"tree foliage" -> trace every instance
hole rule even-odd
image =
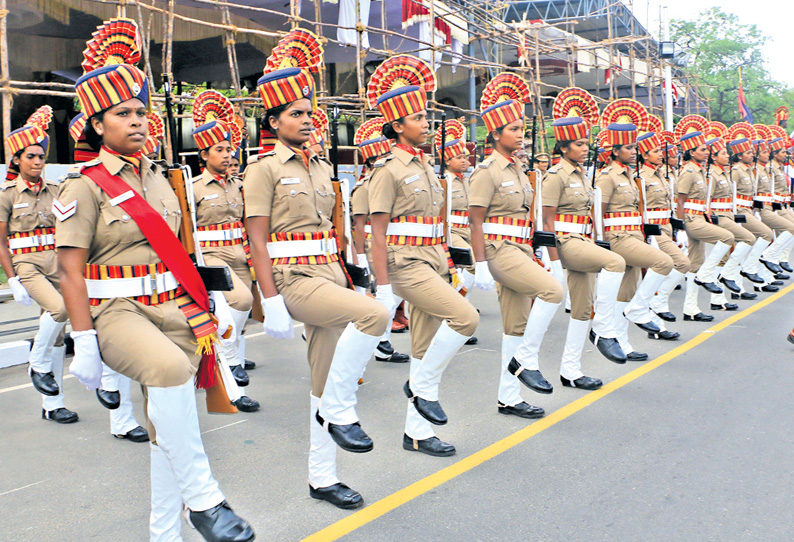
[[[685,71],[692,80],[700,85],[702,91],[709,100],[711,119],[730,125],[741,120],[738,109],[739,68],[741,68],[743,90],[755,123],[774,124],[774,112],[781,105],[793,106],[794,102],[794,90],[777,81],[773,80],[765,68],[762,48],[768,39],[756,25],[742,24],[738,16],[723,11],[716,6],[700,13],[695,20],[671,20],[671,37],[689,56],[689,63]]]

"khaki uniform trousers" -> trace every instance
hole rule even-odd
[[[277,290],[283,297],[290,315],[296,320],[304,323],[311,374],[312,394],[321,398],[338,340],[347,325],[352,322],[359,331],[371,336],[381,336],[385,330],[389,320],[389,313],[382,304],[347,287],[347,279],[339,262],[329,264],[315,265],[281,265],[273,267],[273,274]]]
[[[453,228],[450,230],[451,234],[451,246],[458,248],[466,248],[471,249],[471,235],[470,228]],[[473,274],[474,272],[474,265],[468,267],[464,267],[464,269]]]
[[[742,225],[735,222],[734,215],[731,211],[730,213],[717,213],[718,215],[719,227],[723,228],[729,231],[734,235],[734,239],[736,243],[743,242],[751,245],[755,242],[756,236],[747,228]]]
[[[686,232],[689,242],[689,256],[691,264],[690,272],[697,272],[705,259],[704,250],[704,244],[721,242],[731,245],[734,243],[734,237],[732,233],[725,229],[707,222],[704,215],[698,214],[686,213],[684,217],[686,228]]]
[[[598,246],[590,239],[577,234],[557,235],[557,248],[561,263],[567,271],[567,279],[571,302],[571,318],[577,320],[590,320],[593,312],[593,297],[596,274],[602,270],[619,273],[625,272],[626,267],[625,260],[618,254]]]
[[[673,261],[673,268],[685,275],[690,270],[691,264],[689,259],[681,250],[673,239],[673,230],[671,225],[667,224],[661,226],[662,234],[654,237],[659,249],[670,257]]]
[[[232,309],[243,312],[247,312],[251,310],[253,304],[252,285],[252,277],[243,246],[239,244],[230,246],[206,248],[202,249],[206,266],[222,266],[230,268],[233,286],[232,290],[223,292],[224,296]]]
[[[773,240],[773,233],[771,228],[758,219],[752,211],[745,208],[740,208],[737,213],[746,217],[746,223],[742,225],[745,228],[757,238],[761,238],[771,243]]]
[[[486,241],[486,254],[490,270],[497,284],[497,293],[500,304],[504,333],[511,336],[523,336],[531,308],[533,299],[537,298],[556,305],[562,301],[563,287],[553,276],[534,260],[530,245],[518,246],[505,241],[500,241],[492,244]]]
[[[452,287],[449,281],[449,271],[448,262],[441,245],[429,246],[414,246],[402,245],[387,247],[389,276],[395,294],[405,300],[409,305],[409,316],[411,324],[411,357],[422,360],[442,321],[446,320],[449,327],[456,332],[467,337],[473,335],[479,322],[479,315],[474,307]]]
[[[765,208],[760,211],[761,221],[767,226],[779,234],[787,230],[790,234],[794,235],[794,224],[785,218],[769,208]]]
[[[66,322],[68,318],[64,302],[60,293],[60,281],[57,269],[57,258],[55,250],[48,250],[37,253],[33,253],[24,255],[24,261],[20,261],[19,257],[14,264],[14,271],[32,299],[37,302],[44,312],[49,312],[55,321],[61,323]],[[62,345],[62,338],[59,338],[56,346]]]
[[[778,211],[777,212],[778,215],[781,216],[790,222],[794,223],[794,211],[791,210],[791,208],[786,208]]]
[[[615,231],[606,233],[606,240],[610,242],[611,250],[624,258],[626,265],[626,270],[618,293],[617,302],[630,302],[636,292],[637,284],[641,277],[641,268],[651,269],[661,275],[667,275],[673,269],[673,262],[672,258],[660,250],[653,248],[645,241],[643,233],[638,231]]]

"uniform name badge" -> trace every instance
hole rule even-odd
[[[204,200],[208,200],[217,199],[219,196],[219,194],[211,194],[204,197]]]
[[[280,180],[280,184],[285,185],[300,184],[301,180],[300,178],[281,178]]]
[[[13,205],[13,208],[16,209],[25,208],[29,207],[29,203],[27,202],[25,203],[18,203]]]
[[[419,180],[419,175],[417,174],[415,174],[405,179],[404,180],[405,184],[411,184],[411,183],[416,181]]]
[[[580,183],[570,183],[569,186],[571,188],[578,188],[582,187],[582,184]]]
[[[627,182],[622,182],[618,184],[618,187],[622,187],[627,186],[630,184]]]
[[[506,181],[501,183],[501,187],[509,187],[514,185],[516,183],[513,181]]]
[[[116,206],[134,197],[134,193],[133,190],[129,190],[109,200],[109,202],[112,206]]]

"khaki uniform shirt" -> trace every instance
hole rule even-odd
[[[9,238],[12,234],[32,231],[38,228],[51,228],[55,226],[55,217],[52,212],[52,202],[58,191],[57,183],[50,182],[42,179],[40,192],[36,195],[28,186],[21,176],[13,180],[4,182],[0,186],[0,222],[7,222],[7,231]],[[32,253],[12,255],[12,263],[28,262],[40,264],[42,259],[42,253],[30,252]]]
[[[644,164],[640,171],[640,175],[644,181],[645,188],[646,206],[647,209],[670,209],[672,192],[669,185],[663,175],[661,167],[654,168]]]
[[[557,207],[557,214],[564,214],[582,216],[590,215],[594,199],[594,191],[589,187],[583,171],[580,167],[575,166],[566,160],[562,160],[559,164],[552,166],[544,177],[542,183],[542,191],[543,205],[549,207]]]
[[[788,179],[779,163],[773,160],[771,170],[774,183],[775,194],[779,196],[787,196],[791,193]]]
[[[718,198],[730,198],[733,202],[733,185],[728,176],[729,170],[723,168],[717,165],[713,164],[710,172],[712,179],[712,189],[711,194],[712,200]],[[728,214],[733,215],[732,211],[722,209],[718,209],[713,211],[718,214]]]
[[[680,173],[680,177],[676,184],[676,190],[677,194],[686,194],[686,199],[696,199],[706,201],[708,193],[708,187],[703,168],[695,162],[690,161],[683,165]]]
[[[753,197],[754,193],[751,168],[747,165],[742,163],[738,163],[733,166],[731,170],[731,180],[736,186],[737,194],[749,197]]]
[[[457,174],[447,172],[448,187],[451,192],[451,211],[463,211],[468,212],[469,203],[468,201],[468,197],[470,190],[470,181],[464,174],[461,178]]]
[[[630,170],[620,164],[614,162],[601,171],[595,182],[596,186],[601,189],[602,195],[602,202],[607,203],[606,212],[610,213],[638,211],[639,199],[639,190],[632,179]]]
[[[767,165],[763,165],[759,163],[756,169],[756,193],[772,193],[772,184],[768,173],[768,169]],[[765,205],[769,205],[771,208],[771,203],[765,203]]]
[[[351,209],[352,215],[369,215],[369,193],[368,186],[372,171],[366,173],[363,177],[356,182],[351,194]]]
[[[243,220],[243,197],[242,193],[243,183],[238,177],[229,178],[223,187],[206,168],[200,176],[193,180],[193,187],[196,209],[196,225],[200,227],[237,222]]]

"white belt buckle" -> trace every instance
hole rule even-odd
[[[152,296],[157,295],[157,274],[151,273],[144,278],[144,295]],[[150,279],[149,280],[150,293],[146,293],[146,283],[147,283],[146,279]]]

